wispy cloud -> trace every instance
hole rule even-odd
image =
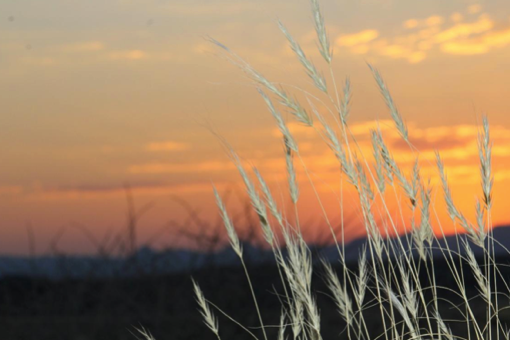
[[[477,21],[470,23],[459,23],[445,30],[441,31],[435,35],[432,39],[433,42],[439,44],[461,38],[467,38],[473,35],[488,32],[494,27],[494,23],[487,14],[484,14],[479,17]]]
[[[450,15],[450,20],[456,23],[461,22],[464,18],[464,17],[461,13],[457,12],[454,13]]]
[[[403,22],[402,26],[407,29],[412,29],[428,27],[438,26],[442,25],[445,21],[444,17],[439,15],[433,15],[423,19],[414,19],[416,18],[409,19]]]
[[[411,63],[418,63],[426,58],[425,52],[421,51],[415,51],[411,48],[404,45],[396,44],[382,44],[376,47],[376,51],[379,55],[389,57],[395,59],[407,59]]]
[[[368,138],[370,135],[370,131],[373,130],[379,129],[384,132],[386,131],[390,132],[393,131],[393,120],[380,120],[378,121],[365,121],[353,123],[350,127],[350,131],[354,136],[359,137],[364,137]],[[398,136],[398,134],[395,130],[395,135]]]
[[[336,42],[338,46],[342,46],[351,47],[356,45],[365,44],[374,40],[379,36],[379,31],[372,29],[368,29],[355,33],[351,34],[343,35],[337,38]]]
[[[435,16],[431,16],[426,19],[425,20],[426,25],[429,26],[438,26],[442,24],[445,21],[443,17],[438,15],[433,15]]]
[[[122,196],[126,195],[126,188],[122,185],[92,185],[47,187],[40,187],[36,189],[28,189],[23,192],[25,199],[39,201],[73,199],[79,200],[82,199],[94,199],[107,197]],[[186,194],[202,192],[210,192],[212,185],[208,182],[203,181],[201,182],[167,184],[169,183],[130,183],[130,189],[135,192],[137,196],[144,195],[151,195]]]
[[[414,19],[408,19],[403,23],[403,27],[408,29],[412,29],[418,26],[419,24],[418,20]]]
[[[489,53],[492,49],[506,46],[510,44],[510,28],[500,31],[488,32],[487,34],[469,39],[466,39],[444,43],[441,47],[442,51],[452,54],[471,55]]]
[[[468,13],[473,14],[479,13],[482,9],[482,8],[480,4],[473,4],[468,7]]]
[[[482,9],[481,5],[472,5],[467,8],[464,15],[459,12],[452,13],[447,21],[444,16],[434,15],[421,19],[413,18],[402,22],[403,31],[393,36],[385,36],[375,29],[367,29],[353,33],[341,35],[335,40],[338,47],[348,48],[352,54],[367,54],[373,56],[385,57],[393,59],[405,59],[410,63],[417,63],[426,59],[431,51],[437,51],[445,54],[460,55],[473,55],[489,53],[498,48],[502,48],[510,45],[510,22],[501,23],[495,21],[486,13],[481,13]],[[465,17],[472,20],[466,22]]]

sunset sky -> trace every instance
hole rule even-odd
[[[290,211],[281,138],[274,121],[252,83],[236,67],[228,63],[204,37],[211,36],[225,44],[274,82],[295,85],[317,94],[277,26],[279,18],[319,68],[327,69],[317,50],[308,0],[86,0],[5,0],[0,2],[0,253],[28,254],[31,230],[38,254],[51,253],[52,241],[57,250],[66,253],[95,253],[96,247],[77,225],[85,227],[98,241],[116,233],[125,236],[127,207],[124,185],[129,184],[137,207],[154,204],[139,220],[138,243],[161,248],[191,244],[177,224],[196,234],[203,230],[185,220],[189,215],[179,200],[187,201],[212,228],[217,224],[211,181],[224,193],[230,188],[235,191],[228,204],[234,213],[244,199],[240,178],[208,125],[228,140],[244,160],[260,169],[284,208]],[[495,179],[493,220],[496,225],[510,222],[510,201],[507,196],[510,185],[510,5],[507,0],[437,0],[419,1],[397,0],[321,0],[334,52],[333,69],[339,83],[350,77],[354,94],[349,122],[362,147],[369,154],[369,129],[377,119],[388,143],[406,172],[415,158],[396,133],[391,118],[366,63],[374,64],[383,76],[409,128],[412,143],[421,151],[422,176],[433,178],[435,203],[441,223],[451,232],[451,221],[446,218],[442,193],[437,184],[434,149],[442,153],[456,204],[473,221],[475,197],[481,196],[476,141],[482,113],[488,114],[494,146],[493,161]],[[314,130],[302,127],[285,114],[329,216],[338,222],[339,174],[336,160]],[[302,192],[299,209],[315,235],[323,232],[324,218],[303,170],[298,171]],[[350,217],[352,226],[360,226],[359,213],[352,207]],[[357,200],[353,191],[345,184],[344,199]],[[359,228],[351,227],[348,232],[351,239],[359,234]]]

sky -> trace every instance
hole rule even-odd
[[[102,244],[112,248],[126,240],[129,208],[127,197],[129,191],[138,215],[136,244],[157,247],[209,247],[208,238],[221,231],[211,185],[230,198],[226,201],[242,234],[247,234],[248,220],[241,219],[246,200],[240,178],[211,129],[226,139],[248,165],[258,167],[285,211],[292,211],[288,197],[281,138],[274,121],[251,81],[205,38],[210,35],[230,48],[273,82],[279,83],[306,103],[306,98],[293,85],[319,96],[276,24],[279,18],[319,69],[328,70],[317,49],[311,14],[307,0],[113,0],[109,1],[47,0],[3,0],[0,4],[0,254],[96,253]],[[372,64],[381,72],[409,129],[411,141],[419,150],[423,178],[432,177],[437,219],[448,233],[455,230],[445,211],[434,159],[435,149],[442,154],[456,205],[473,221],[475,199],[481,195],[477,144],[476,140],[482,114],[488,114],[493,142],[494,206],[492,213],[493,225],[509,223],[510,204],[505,194],[510,185],[510,115],[508,101],[510,93],[510,4],[505,0],[440,0],[420,1],[393,0],[322,0],[322,7],[334,53],[333,74],[340,87],[348,76],[354,92],[349,123],[364,153],[370,155],[369,130],[378,122],[399,164],[408,172],[416,156],[399,137],[366,63]],[[317,196],[330,220],[338,222],[342,198],[347,223],[346,239],[362,235],[359,209],[355,208],[356,194],[346,183],[341,186],[337,160],[315,131],[298,124],[284,113],[287,124],[299,143],[302,157],[311,175],[313,187],[300,163],[297,171],[301,192],[298,210],[310,240],[318,240],[326,234],[324,215]],[[389,210],[399,217],[399,206],[407,207],[398,189],[388,197]]]

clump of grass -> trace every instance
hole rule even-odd
[[[341,174],[357,193],[368,242],[360,254],[357,272],[348,268],[345,259],[345,243],[337,241],[332,226],[328,223],[340,256],[340,274],[328,263],[323,261],[327,285],[344,325],[347,339],[452,339],[460,338],[451,331],[451,324],[461,321],[468,339],[499,339],[509,335],[499,312],[509,306],[500,306],[497,296],[506,293],[498,289],[496,282],[500,275],[496,265],[491,220],[493,177],[491,159],[492,145],[488,120],[484,116],[478,140],[482,197],[476,205],[477,221],[472,225],[454,203],[445,168],[438,152],[436,156],[436,164],[446,206],[453,223],[457,223],[464,229],[471,243],[457,234],[457,251],[447,243],[435,250],[443,255],[454,281],[455,287],[441,287],[437,283],[432,250],[440,244],[434,229],[444,236],[443,229],[439,221],[435,224],[431,217],[432,185],[420,175],[420,163],[418,156],[409,175],[401,168],[384,141],[382,132],[378,129],[371,131],[373,160],[365,156],[351,130],[348,122],[352,92],[349,79],[346,79],[342,94],[338,89],[332,66],[333,52],[330,46],[323,15],[317,0],[311,0],[313,23],[317,36],[317,47],[329,70],[324,74],[315,66],[282,22],[277,23],[319,94],[314,96],[304,91],[309,107],[304,107],[284,88],[270,81],[229,48],[213,38],[208,39],[222,50],[227,60],[242,70],[255,85],[275,120],[283,139],[288,181],[288,194],[297,214],[293,220],[282,214],[261,173],[253,168],[258,184],[252,181],[240,158],[228,144],[223,143],[227,152],[239,171],[267,242],[273,251],[284,288],[278,339],[322,339],[321,316],[312,287],[313,260],[309,249],[302,236],[297,208],[299,197],[299,183],[297,179],[295,159],[308,172],[301,156],[298,143],[289,130],[286,122],[271,97],[297,121],[317,132],[331,150],[338,161]],[[245,271],[259,323],[259,333],[267,340],[266,324],[258,306],[237,234],[219,194],[214,187],[214,195],[231,244]],[[381,75],[373,66],[369,65],[398,133],[416,155],[420,154],[409,138],[410,133]],[[400,190],[406,198],[413,216],[409,222],[408,245],[404,244],[401,238],[389,239],[388,234],[398,235],[398,224],[387,205],[388,195],[399,197]],[[210,305],[194,281],[196,297],[205,323],[220,340],[220,332],[217,320]],[[472,299],[467,293],[467,275],[474,277],[486,316],[484,322],[477,318]],[[384,329],[382,334],[372,334],[371,319],[366,317],[365,310],[377,308]],[[450,320],[442,316],[445,304],[455,308],[463,317],[459,320]],[[317,103],[326,107],[337,124],[331,124],[316,108]],[[474,255],[473,247],[482,247],[484,265],[480,265]],[[456,302],[446,300],[441,291],[452,292],[456,297]],[[383,222],[376,222],[376,206]],[[467,273],[459,263],[465,263],[472,273]],[[244,328],[251,336],[256,337],[252,332]]]

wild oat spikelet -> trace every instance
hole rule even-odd
[[[392,117],[398,130],[405,141],[408,141],[408,131],[406,126],[400,114],[397,109],[396,105],[394,103],[388,88],[377,69],[375,69],[372,65],[368,64],[369,67],[372,72],[381,92],[390,111]]]
[[[228,214],[225,206],[219,194],[213,184],[213,189],[217,205],[219,209],[221,217],[224,223],[229,239],[231,245],[233,249],[239,257],[242,257],[242,247],[237,234],[235,230],[232,222]]]
[[[321,54],[326,62],[330,64],[332,60],[332,52],[329,41],[325,26],[325,22],[319,5],[318,0],[311,0],[311,4],[314,23],[316,34],[319,41],[318,47]]]
[[[307,74],[313,81],[315,86],[324,93],[328,92],[326,81],[323,75],[317,70],[315,66],[306,56],[300,45],[295,41],[281,21],[277,21],[280,29],[286,37],[292,49],[298,58],[299,61],[305,69]]]
[[[216,318],[210,309],[209,304],[208,304],[200,287],[194,280],[192,280],[195,294],[197,303],[199,304],[200,310],[201,315],[203,316],[204,322],[209,329],[219,338],[219,328],[218,323]]]
[[[491,161],[492,147],[492,143],[490,139],[490,132],[489,127],[488,120],[487,116],[483,116],[482,131],[478,133],[478,144],[480,164],[480,168],[481,180],[483,195],[483,201],[487,210],[490,210],[492,205],[492,188],[493,184],[492,167]]]

